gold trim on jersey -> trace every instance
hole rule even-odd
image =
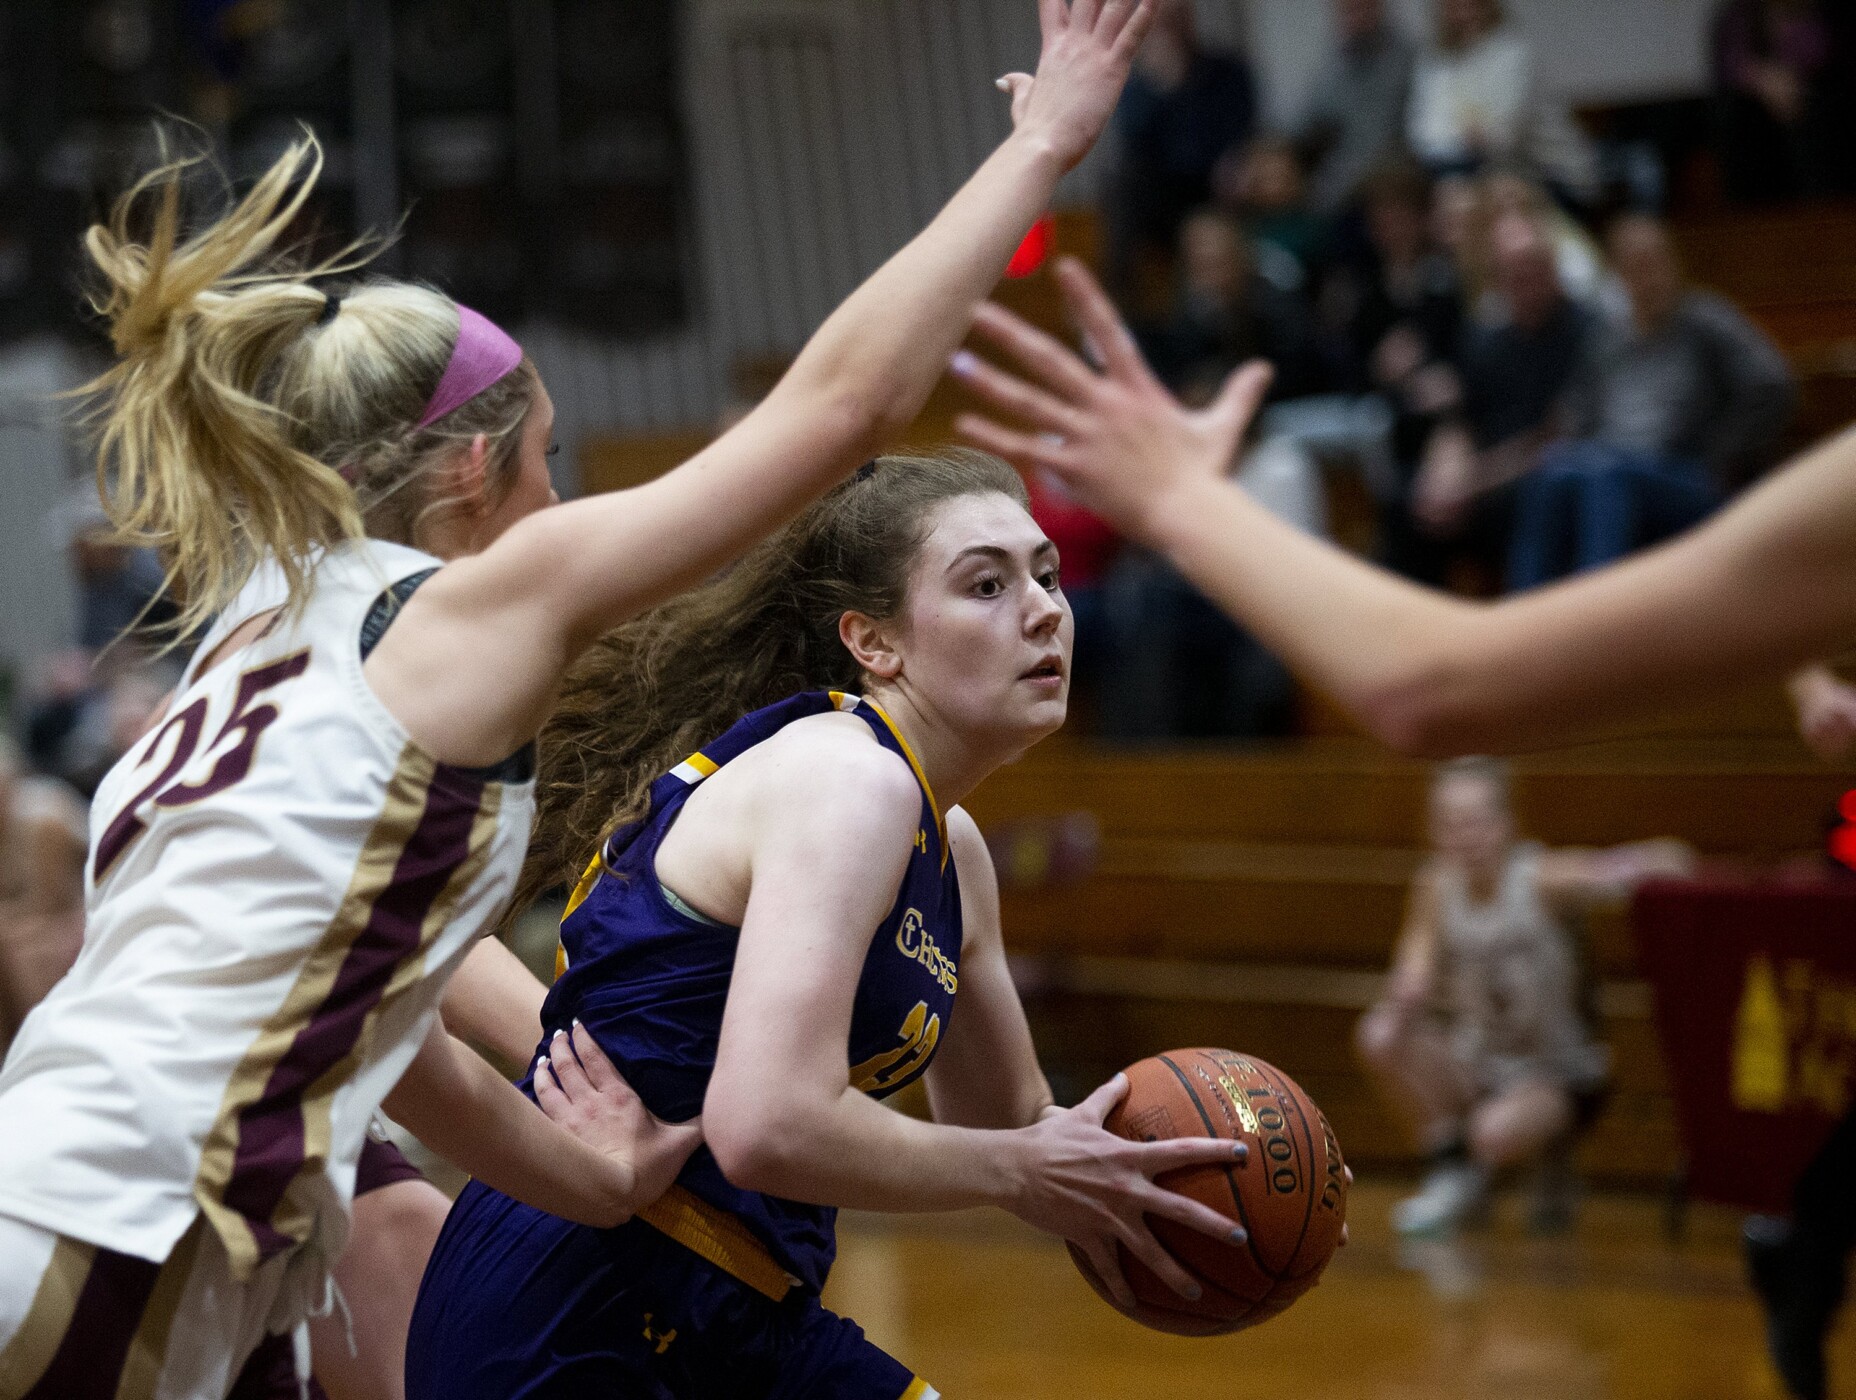
[[[426,960],[431,948],[450,922],[457,905],[488,864],[497,831],[503,788],[500,783],[485,783],[473,820],[464,857],[454,868],[442,891],[429,907],[421,926],[418,945],[401,957],[385,987],[366,1014],[351,1049],[305,1090],[300,1103],[304,1129],[304,1163],[328,1160],[332,1151],[334,1093],[357,1073],[373,1047],[374,1031],[381,1016],[427,975]],[[271,1218],[272,1227],[296,1240],[307,1239],[315,1226],[311,1208],[296,1200],[298,1194],[294,1180]]]
[[[37,1285],[33,1299],[19,1328],[0,1350],[0,1397],[10,1400],[32,1391],[53,1361],[75,1316],[76,1308],[97,1254],[97,1247],[59,1235]]]
[[[390,888],[400,857],[420,825],[437,763],[409,744],[386,788],[381,811],[360,853],[351,882],[333,922],[303,962],[292,988],[258,1033],[228,1081],[215,1122],[206,1139],[193,1188],[195,1197],[226,1249],[233,1279],[247,1281],[260,1262],[260,1247],[245,1216],[223,1201],[236,1169],[243,1111],[261,1098],[276,1067],[290,1051],[304,1025],[328,999],[354,943],[368,927],[376,901]]]
[[[162,1266],[131,1345],[112,1400],[155,1400],[161,1381],[173,1329],[192,1276],[199,1247],[209,1228],[203,1219],[197,1219]]]
[[[878,704],[864,697],[842,697],[840,692],[831,692],[840,709],[848,708],[842,704],[842,698],[848,698],[866,706],[881,719],[914,772],[933,813],[940,844],[940,866],[944,871],[950,856],[945,820],[939,803],[916,755],[907,740],[891,718]]]
[[[681,1187],[673,1184],[664,1195],[635,1214],[642,1220],[728,1274],[776,1302],[783,1300],[795,1282],[759,1241],[736,1217],[714,1206]]]

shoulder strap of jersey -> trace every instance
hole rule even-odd
[[[940,869],[945,870],[950,857],[944,814],[920,763],[906,739],[881,707],[868,699],[839,692],[830,692],[837,709],[853,712],[868,723],[880,744],[903,757],[909,765],[919,784],[925,804],[932,816],[935,838],[938,844]]]

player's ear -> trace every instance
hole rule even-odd
[[[902,669],[902,657],[891,641],[888,629],[874,619],[855,611],[847,611],[840,617],[839,632],[841,641],[863,672],[881,679],[893,679]]]

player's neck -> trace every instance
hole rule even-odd
[[[863,694],[881,709],[918,764],[942,815],[965,799],[976,786],[1024,746],[1005,747],[977,742],[975,736],[952,725],[931,706],[902,687],[871,686]]]

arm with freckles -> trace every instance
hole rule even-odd
[[[875,745],[834,734],[785,743],[778,761],[759,768],[748,833],[752,882],[704,1116],[710,1148],[729,1179],[744,1188],[820,1204],[914,1213],[994,1204],[1079,1245],[1124,1295],[1113,1244],[1119,1240],[1185,1294],[1194,1286],[1155,1240],[1143,1217],[1151,1212],[1226,1239],[1233,1226],[1214,1212],[1153,1185],[1153,1174],[1188,1162],[1231,1161],[1233,1144],[1199,1139],[1133,1144],[1102,1130],[1101,1120],[1126,1087],[1119,1078],[1079,1107],[1009,1131],[917,1122],[867,1097],[848,1083],[847,1048],[855,993],[873,932],[893,904],[913,844],[920,808],[919,788],[903,762]]]
[[[1230,452],[1253,417],[1269,378],[1262,365],[1240,370],[1211,408],[1184,410],[1153,378],[1112,306],[1079,264],[1061,270],[1067,294],[1107,366],[1097,375],[1066,347],[998,308],[984,308],[978,325],[1026,371],[1023,380],[967,358],[956,367],[993,409],[1038,431],[973,415],[961,420],[966,437],[1025,468],[1044,467],[1062,478],[1092,507],[1171,559],[1197,586],[1388,745],[1414,755],[1512,751],[1574,740],[1713,692],[1723,683],[1773,678],[1845,646],[1856,632],[1856,432],[1837,437],[1767,479],[1691,533],[1607,568],[1489,605],[1450,597],[1411,584],[1281,523],[1222,478]]]
[[[943,1039],[925,1082],[936,1123],[985,1128],[1018,1128],[1038,1121],[1055,1106],[1048,1082],[1041,1071],[1025,1016],[1009,971],[1002,937],[997,880],[988,849],[973,819],[958,806],[947,814],[947,827],[962,894],[963,939],[958,978],[958,1025]]]

